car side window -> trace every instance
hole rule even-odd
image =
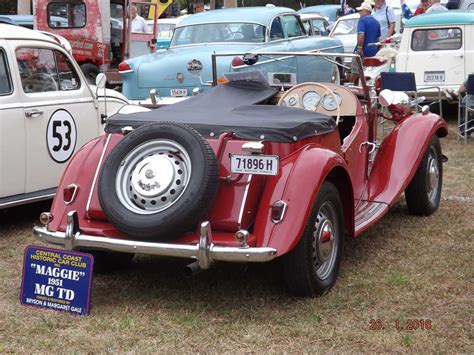
[[[271,26],[270,35],[270,39],[271,41],[276,40],[283,39],[285,38],[281,21],[279,17],[278,17],[274,19]]]
[[[306,33],[308,33],[309,35],[313,35],[313,32],[311,26],[311,20],[304,20],[303,22],[302,20]]]
[[[284,15],[286,16],[282,16],[282,19],[283,25],[286,31],[288,38],[297,37],[306,35],[305,31],[297,17],[293,15]]]
[[[415,30],[412,35],[411,47],[413,51],[428,51],[451,50],[459,50],[462,46],[462,32],[460,28],[448,28],[439,30],[431,29]]]
[[[79,88],[80,82],[76,71],[68,59],[61,53],[50,49],[32,48],[17,48],[16,55],[22,85],[24,93],[35,93],[71,90]]]
[[[69,58],[62,53],[58,51],[54,51],[56,62],[58,74],[59,82],[59,89],[63,91],[79,89],[80,85],[79,77],[76,71]]]
[[[0,50],[0,96],[7,95],[12,93],[12,87],[10,75],[8,68],[8,64],[6,58],[5,52],[1,47]]]

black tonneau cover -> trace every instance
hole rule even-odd
[[[307,137],[326,133],[335,130],[335,122],[332,117],[301,109],[270,105],[258,105],[274,95],[276,90],[263,81],[254,78],[247,80],[235,80],[223,85],[218,85],[207,92],[193,97],[179,103],[147,112],[128,114],[116,114],[107,121],[105,131],[109,133],[120,132],[121,128],[128,126],[136,128],[145,124],[154,123],[162,121],[172,121],[186,124],[196,129],[206,138],[219,135],[224,132],[233,132],[237,138],[244,139],[284,142],[298,141]]]

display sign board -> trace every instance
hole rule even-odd
[[[25,305],[51,309],[81,315],[87,315],[90,311],[90,298],[92,282],[93,260],[92,255],[83,253],[33,246],[29,246],[25,249],[24,256],[24,262],[21,292],[21,303]]]

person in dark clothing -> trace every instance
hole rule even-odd
[[[378,50],[378,47],[370,44],[378,42],[381,34],[381,30],[380,23],[371,15],[372,7],[368,2],[364,2],[360,6],[356,8],[360,15],[357,28],[357,45],[353,52],[357,54],[362,58],[375,56]],[[358,69],[355,61],[354,60],[352,67],[351,81],[356,83],[359,77]]]
[[[460,4],[460,0],[449,0],[446,5],[446,7],[448,10],[452,10],[459,9]]]

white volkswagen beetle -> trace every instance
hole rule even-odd
[[[6,24],[0,24],[0,194],[0,208],[4,208],[48,198],[53,196],[57,185],[67,163],[75,151],[87,141],[101,134],[104,118],[117,111],[129,101],[118,92],[103,89],[104,80],[100,88],[89,86],[78,65],[57,37],[20,27]]]

